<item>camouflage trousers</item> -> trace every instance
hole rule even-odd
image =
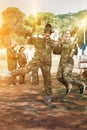
[[[12,71],[17,68],[17,62],[13,62],[12,59],[9,63],[8,61],[8,70],[11,71]],[[8,78],[8,83],[11,85],[15,85],[16,83],[16,76],[13,76]]]
[[[32,84],[34,85],[38,85],[39,83],[39,79],[38,70],[34,70],[33,72],[32,70],[32,77],[31,75],[32,79]]]
[[[8,83],[11,85],[15,85],[16,83],[16,76],[13,76],[8,78]]]
[[[44,85],[45,90],[45,94],[48,95],[52,95],[52,91],[51,86],[52,83],[51,78],[51,66],[44,62],[43,62],[38,58],[33,58],[29,63],[29,64],[24,67],[20,68],[19,68],[16,70],[14,70],[11,72],[12,76],[16,76],[23,75],[32,71],[35,71],[39,69],[37,68],[40,68],[42,72]]]
[[[79,80],[81,79],[77,80],[72,76],[73,64],[68,64],[70,63],[67,64],[62,67],[62,66],[60,63],[59,66],[56,77],[58,81],[59,81],[64,84],[67,89],[69,86],[69,84],[77,85],[79,88],[81,84],[81,80]]]
[[[25,75],[21,75],[23,76],[19,76],[19,83],[22,84],[24,83]]]

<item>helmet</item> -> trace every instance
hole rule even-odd
[[[49,23],[45,25],[44,33],[45,33],[49,31],[51,35],[52,31],[52,27]]]

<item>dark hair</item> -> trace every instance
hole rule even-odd
[[[26,49],[23,47],[24,46],[20,47],[19,52],[23,49]]]
[[[51,35],[52,31],[52,27],[48,22],[45,26],[44,33],[48,32],[49,31]]]

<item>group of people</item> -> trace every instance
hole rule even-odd
[[[52,57],[52,53],[56,51],[54,50],[57,49],[57,53],[61,55],[60,60],[59,66],[57,72],[57,80],[61,82],[61,83],[65,85],[66,89],[66,94],[70,93],[70,91],[72,87],[72,85],[77,85],[80,91],[80,94],[83,94],[85,90],[85,86],[87,86],[80,80],[75,80],[72,75],[72,72],[74,64],[73,56],[78,54],[78,50],[77,43],[78,45],[77,39],[72,38],[72,34],[70,30],[66,30],[62,39],[62,40],[55,41],[50,38],[50,36],[52,33],[52,26],[50,24],[46,24],[44,30],[44,36],[43,38],[37,37],[28,37],[28,44],[31,44],[35,46],[35,53],[34,57],[28,64],[23,67],[18,68],[14,68],[14,70],[10,70],[10,74],[12,78],[13,77],[23,75],[28,73],[32,71],[36,71],[40,68],[42,72],[44,84],[45,92],[45,101],[49,107],[50,105],[51,107],[52,95],[52,86],[51,73]]]
[[[25,52],[25,47],[23,46],[17,47],[17,43],[15,41],[11,40],[10,41],[10,47],[7,48],[7,66],[9,71],[11,71],[18,68],[26,66],[26,65],[28,62],[28,58]],[[36,71],[32,71],[31,76],[31,82],[33,86],[35,86],[39,84],[39,79],[38,70],[34,70]],[[9,78],[9,82],[10,86],[16,85],[17,81],[17,77],[15,76]],[[23,75],[18,76],[19,78],[19,84],[24,84],[25,82],[25,74]],[[20,49],[17,49],[18,48]]]
[[[21,46],[18,52],[17,53],[16,46],[17,46],[16,42],[13,42],[11,41],[10,47],[7,48],[7,62],[8,70],[11,71],[18,68],[23,67],[27,64],[27,58],[24,52],[25,48],[24,46]],[[15,85],[16,83],[16,76],[12,77],[11,77],[9,81],[10,85]],[[25,75],[24,73],[24,75],[20,75],[19,78],[19,83],[22,84],[24,83]]]

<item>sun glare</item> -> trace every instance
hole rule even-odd
[[[84,27],[86,24],[86,19],[83,19],[80,25],[80,28]]]
[[[35,8],[33,10],[33,14],[36,19],[37,16],[37,12]]]
[[[0,15],[0,28],[2,25],[2,17]]]

